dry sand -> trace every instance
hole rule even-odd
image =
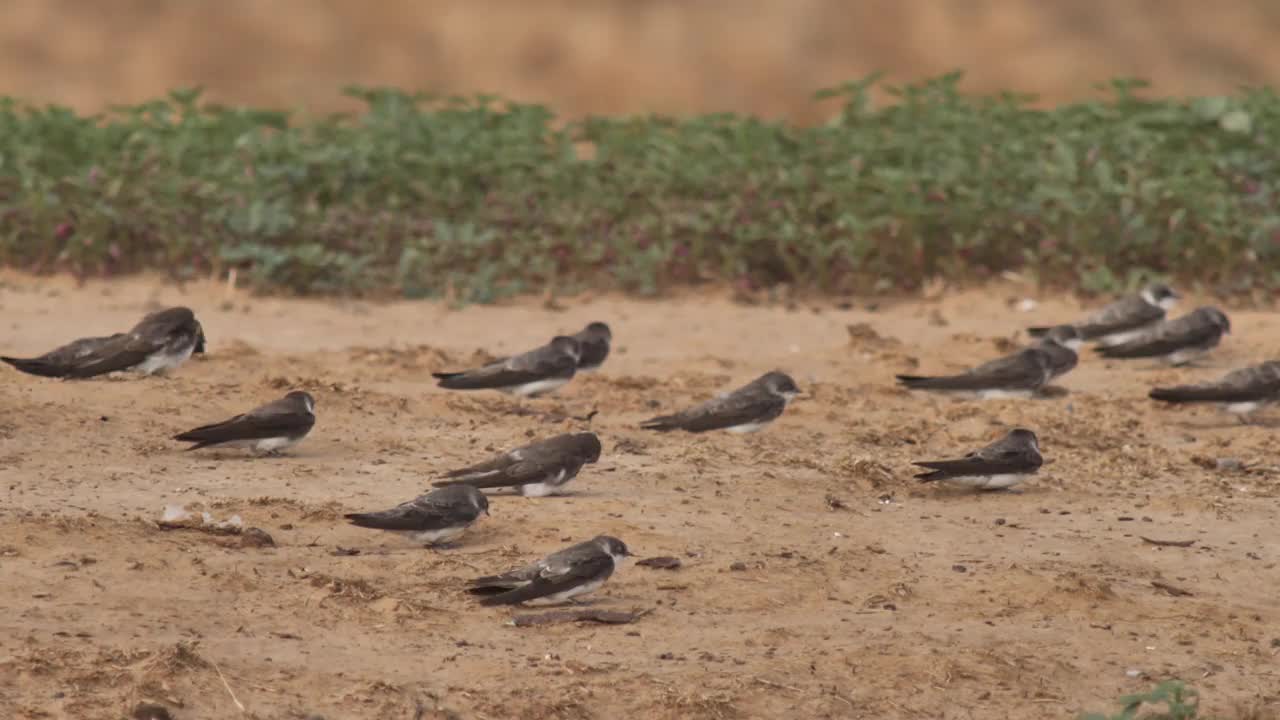
[[[1274,429],[1241,426],[1211,408],[1169,409],[1144,398],[1151,384],[1207,378],[1234,366],[1280,355],[1280,325],[1272,312],[1232,312],[1235,332],[1202,368],[1168,369],[1087,358],[1060,382],[1071,393],[1047,400],[974,402],[910,394],[893,387],[894,372],[956,369],[1012,347],[1022,326],[1075,317],[1079,303],[1045,298],[1029,313],[1008,304],[1036,291],[1013,284],[882,307],[747,306],[710,294],[657,302],[598,296],[549,311],[536,302],[452,310],[437,304],[264,299],[144,279],[86,285],[7,274],[0,289],[3,354],[36,354],[75,337],[122,329],[159,304],[189,304],[205,324],[210,351],[167,378],[61,382],[0,371],[0,717],[121,719],[142,699],[166,704],[175,718],[878,718],[1068,718],[1173,675],[1195,682],[1212,713],[1280,716],[1280,559]],[[602,435],[606,453],[559,498],[495,497],[492,512],[452,550],[434,551],[344,524],[339,515],[412,499],[438,473],[540,436],[588,427]],[[468,577],[507,567],[604,531],[624,538],[640,557],[677,556],[677,571],[625,566],[596,596],[596,608],[653,611],[633,624],[509,627],[512,610],[479,608],[459,589]],[[577,379],[558,396],[519,404],[496,394],[451,394],[433,387],[429,372],[528,347],[597,318],[615,327],[615,352],[600,373]],[[738,385],[775,366],[790,371],[807,392],[769,429],[755,436],[648,434],[638,421]],[[288,457],[255,459],[233,451],[185,453],[169,435],[272,399],[290,388],[305,388],[317,395],[318,426]],[[1049,463],[1021,492],[980,494],[915,484],[910,460],[962,454],[1017,424],[1037,430]],[[276,547],[246,547],[239,538],[155,526],[168,503],[241,518],[273,536]],[[1142,539],[1194,541],[1189,547],[1155,546]],[[1215,469],[1217,459],[1239,459],[1241,469]]]

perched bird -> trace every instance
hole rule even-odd
[[[896,375],[898,382],[906,388],[933,391],[973,393],[982,398],[1030,397],[1043,388],[1054,376],[1054,359],[1043,347],[1031,347],[985,363],[957,375],[939,376]]]
[[[133,371],[147,376],[176,368],[186,361],[197,348],[203,348],[204,337],[202,328],[191,310],[185,307],[175,307],[148,314],[127,333],[117,333],[110,336],[79,339],[35,358],[0,357],[3,361],[28,374],[50,377],[83,379],[119,371]]]
[[[595,463],[599,459],[602,447],[597,435],[590,432],[562,434],[513,449],[480,464],[448,472],[444,480],[433,483],[437,487],[467,485],[476,488],[518,487],[521,494],[527,497],[538,497],[561,493],[565,485],[577,475],[585,464]]]
[[[1078,363],[1078,352],[1084,343],[1079,331],[1072,325],[1060,325],[1049,329],[1033,346],[1042,350],[1048,355],[1050,362],[1050,381],[1062,376],[1076,367]]]
[[[1074,324],[1084,341],[1096,341],[1103,345],[1117,344],[1128,341],[1144,330],[1163,320],[1167,312],[1175,307],[1180,296],[1168,286],[1161,284],[1153,284],[1146,287],[1138,294],[1124,297],[1104,307],[1080,322]],[[1032,337],[1038,337],[1047,333],[1051,327],[1032,327],[1027,330]]]
[[[1001,439],[976,451],[966,454],[962,459],[914,462],[913,464],[931,470],[914,476],[922,482],[946,481],[982,489],[1005,489],[1020,483],[1028,476],[1037,472],[1043,463],[1035,433],[1030,430],[1019,428],[1013,430]]]
[[[172,439],[195,443],[187,450],[194,450],[212,446],[225,446],[246,448],[262,453],[274,454],[295,444],[309,433],[315,422],[314,399],[309,393],[302,391],[292,391],[281,398],[224,421],[199,427],[177,435]]]
[[[791,376],[779,371],[771,371],[742,387],[680,412],[669,415],[652,418],[641,423],[641,429],[661,431],[682,430],[695,433],[722,429],[736,433],[747,433],[759,431],[781,416],[786,407],[801,392]]]
[[[411,541],[431,545],[444,543],[459,535],[473,524],[481,514],[489,515],[489,500],[483,493],[467,484],[433,490],[414,499],[384,511],[344,514],[345,518],[358,527],[394,532],[408,537]]]
[[[1108,358],[1158,358],[1171,365],[1183,365],[1201,357],[1219,344],[1223,335],[1230,333],[1230,320],[1220,309],[1206,305],[1176,319],[1163,322],[1146,330],[1139,335],[1123,343],[1102,347],[1096,347],[1095,351]]]
[[[470,390],[491,389],[524,397],[535,397],[554,392],[571,380],[576,372],[581,350],[578,340],[568,336],[556,336],[548,344],[522,354],[498,360],[478,368],[461,372],[433,373],[441,388],[457,390]]]
[[[1216,403],[1222,405],[1226,411],[1240,415],[1242,419],[1262,407],[1280,401],[1280,361],[1267,361],[1257,365],[1234,370],[1215,380],[1204,383],[1152,389],[1149,393],[1149,398],[1170,403]]]
[[[592,322],[581,331],[571,336],[579,342],[581,352],[577,368],[577,372],[587,372],[596,370],[602,365],[609,354],[611,341],[611,331],[608,325],[602,322]]]
[[[611,536],[601,535],[589,540],[556,552],[533,564],[498,575],[478,578],[471,583],[468,592],[486,596],[479,603],[487,606],[515,604],[533,600],[542,600],[546,602],[561,602],[598,589],[612,574],[621,560],[631,554],[623,541]]]

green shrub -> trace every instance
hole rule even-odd
[[[841,105],[835,119],[820,127],[801,127],[743,116],[589,118],[565,123],[544,108],[489,98],[438,98],[385,89],[350,89],[367,108],[359,114],[311,117],[206,104],[193,89],[92,117],[0,99],[0,263],[40,271],[109,274],[160,268],[184,277],[237,266],[260,287],[299,292],[398,293],[482,302],[517,293],[595,287],[654,294],[676,285],[718,280],[757,288],[785,282],[805,291],[840,292],[911,288],[935,276],[975,281],[1009,269],[1089,290],[1118,290],[1157,276],[1195,278],[1227,291],[1280,285],[1280,211],[1275,194],[1280,162],[1280,101],[1270,89],[1247,89],[1230,97],[1142,99],[1138,81],[1114,80],[1101,100],[1041,110],[1020,94],[976,97],[960,93],[958,73],[914,85],[885,88],[895,102],[873,108],[874,77],[818,94]]]

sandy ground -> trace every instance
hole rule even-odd
[[[598,296],[549,310],[534,302],[454,310],[435,304],[258,299],[210,286],[176,287],[145,279],[88,284],[2,275],[0,350],[33,355],[75,337],[123,329],[160,303],[191,305],[207,328],[209,352],[166,378],[62,382],[0,372],[0,717],[121,719],[142,699],[166,704],[178,720],[209,718],[1068,718],[1173,675],[1195,682],[1208,710],[1230,717],[1280,717],[1279,483],[1273,429],[1239,426],[1211,408],[1167,409],[1144,398],[1150,384],[1207,378],[1236,365],[1280,355],[1280,324],[1273,313],[1234,311],[1235,332],[1202,368],[1174,369],[1087,359],[1060,383],[1070,394],[1046,400],[976,402],[909,394],[893,387],[893,372],[956,369],[1010,348],[1022,326],[1076,316],[1077,301],[1044,299],[1031,313],[1012,310],[1009,300],[1037,294],[1016,284],[893,305],[748,306],[712,294],[657,303]],[[339,515],[409,500],[438,473],[534,438],[583,427],[591,409],[606,450],[562,498],[494,497],[492,512],[452,550],[434,551],[344,524]],[[511,610],[479,608],[460,589],[465,581],[606,531],[626,540],[639,557],[677,556],[677,571],[626,566],[596,595],[599,608],[653,611],[633,624],[510,627]],[[597,318],[614,326],[616,350],[600,374],[577,379],[558,396],[519,405],[497,394],[451,394],[434,387],[428,372],[531,346]],[[289,457],[254,459],[232,452],[184,453],[169,435],[272,399],[290,388],[306,388],[318,397],[318,426]],[[755,436],[647,434],[637,422],[750,380],[775,366],[791,372],[806,392],[775,425]],[[1049,465],[1020,493],[975,493],[915,484],[909,461],[964,453],[1017,424],[1037,430]],[[272,535],[276,547],[246,547],[239,538],[156,527],[168,503],[240,518]],[[1157,546],[1142,539],[1194,541],[1189,547]],[[1242,461],[1240,469],[1210,469],[1223,458]]]

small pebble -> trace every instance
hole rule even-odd
[[[748,570],[746,564],[742,562],[734,562],[729,566],[729,570],[739,572]]]
[[[240,537],[240,543],[241,547],[274,547],[276,544],[274,540],[268,533],[261,529],[256,527],[249,527],[243,531]]]

